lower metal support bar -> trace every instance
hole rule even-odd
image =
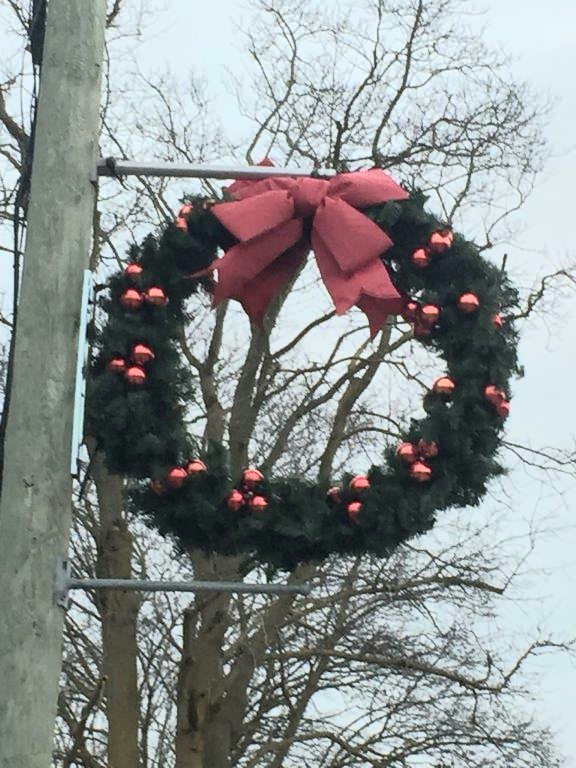
[[[206,591],[217,592],[271,594],[311,594],[312,584],[258,584],[242,582],[222,581],[162,581],[131,579],[77,579],[69,577],[69,562],[65,559],[61,559],[57,565],[55,595],[57,603],[66,608],[69,591],[74,590],[109,589],[132,590],[144,592],[201,592]]]

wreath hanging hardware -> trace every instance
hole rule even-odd
[[[109,281],[110,295],[100,300],[108,319],[98,334],[88,404],[88,424],[111,470],[131,477],[130,504],[163,534],[172,536],[182,548],[195,547],[224,554],[248,553],[261,563],[283,568],[335,554],[387,554],[405,540],[432,527],[438,510],[479,503],[490,479],[503,471],[496,459],[503,421],[509,413],[509,378],[518,373],[514,325],[501,317],[517,306],[517,295],[505,275],[482,256],[478,248],[424,210],[425,197],[417,192],[409,194],[382,170],[339,174],[331,179],[272,177],[264,180],[235,182],[228,190],[227,202],[195,198],[186,203],[158,240],[151,236],[132,250],[130,264]],[[193,396],[189,374],[181,359],[177,341],[186,322],[185,300],[201,286],[213,293],[214,303],[230,298],[238,300],[253,320],[261,323],[269,304],[298,268],[312,246],[320,272],[339,314],[357,305],[368,317],[371,335],[378,333],[389,315],[400,315],[414,327],[414,338],[444,359],[446,369],[424,397],[425,418],[412,420],[399,447],[387,449],[382,465],[330,487],[304,478],[266,477],[256,468],[247,468],[238,479],[230,477],[225,446],[209,445],[200,450],[185,428],[182,404]]]

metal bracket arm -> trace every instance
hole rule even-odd
[[[75,579],[70,576],[70,568],[68,559],[63,558],[57,561],[55,588],[55,601],[60,606],[66,608],[68,603],[68,595],[71,590],[79,590],[86,591],[94,589],[127,589],[144,592],[200,592],[207,591],[218,592],[264,594],[311,594],[312,584],[257,584],[242,582],[220,581],[162,581],[131,579]]]
[[[148,176],[186,178],[235,179],[246,179],[265,178],[276,176],[331,178],[337,174],[336,170],[323,168],[309,170],[296,168],[268,166],[223,166],[207,164],[198,164],[159,162],[139,162],[128,160],[121,160],[114,158],[104,158],[97,161],[96,170],[96,176],[103,176],[121,178],[127,176]]]

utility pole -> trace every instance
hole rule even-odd
[[[71,483],[70,468],[75,372],[83,272],[88,267],[95,188],[90,180],[95,166],[99,128],[99,112],[106,9],[104,0],[49,0],[48,13],[38,109],[25,256],[16,335],[13,384],[7,425],[0,520],[0,768],[49,768],[51,760],[61,661],[63,611],[54,602],[56,560],[67,552],[71,522]]]

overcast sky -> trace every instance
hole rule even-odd
[[[544,266],[555,267],[570,256],[576,261],[574,194],[576,179],[576,90],[573,83],[576,70],[576,0],[488,0],[480,5],[486,8],[487,37],[519,57],[514,69],[519,77],[529,79],[537,87],[559,97],[547,133],[557,152],[540,184],[518,218],[524,228],[517,244],[495,249],[498,258],[508,250],[511,271],[524,277],[538,274]],[[574,361],[576,297],[564,306],[565,327],[553,326],[553,332],[542,322],[528,330],[520,349],[527,376],[516,385],[508,436],[518,442],[529,440],[533,446],[571,444],[576,428],[574,401],[576,366]],[[207,77],[222,117],[230,122],[239,119],[223,84],[226,66],[242,68],[242,55],[237,48],[233,20],[246,13],[244,4],[236,0],[208,3],[192,3],[188,0],[167,0],[160,30],[142,49],[142,58],[148,66],[165,62],[184,72],[191,67]],[[544,616],[547,625],[566,635],[576,635],[576,539],[574,521],[576,494],[574,485],[564,484],[565,504],[559,505],[557,497],[541,498],[538,486],[520,472],[510,479],[518,493],[518,518],[526,519],[535,510],[549,510],[557,515],[558,536],[539,543],[533,564],[543,570],[533,581],[533,602],[524,607],[532,619]],[[570,661],[558,659],[540,664],[542,687],[543,719],[557,728],[560,742],[569,755],[576,755],[576,669]]]

